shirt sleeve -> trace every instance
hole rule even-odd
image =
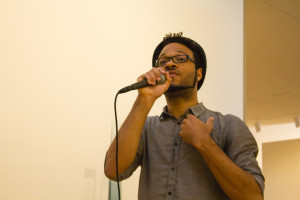
[[[264,185],[265,180],[261,170],[256,159],[258,152],[258,147],[254,137],[244,122],[239,118],[232,115],[228,115],[224,118],[226,118],[227,129],[226,133],[227,135],[225,143],[225,148],[224,150],[228,157],[236,164],[245,171],[253,175],[259,186],[261,190],[262,194],[264,194],[265,183]]]
[[[138,150],[136,156],[134,160],[129,167],[124,170],[123,173],[119,174],[119,180],[121,181],[130,177],[137,168],[141,165],[143,154],[143,141],[141,136],[139,143]]]

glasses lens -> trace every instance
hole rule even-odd
[[[187,62],[187,56],[185,55],[180,55],[173,57],[174,62],[177,63],[183,63]]]
[[[160,67],[164,66],[168,63],[169,59],[170,58],[164,57],[166,58],[159,58],[158,61],[158,67]]]

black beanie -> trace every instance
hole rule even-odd
[[[198,82],[197,89],[198,90],[199,90],[203,83],[205,78],[206,72],[206,56],[204,51],[202,47],[196,42],[189,38],[183,37],[182,36],[182,31],[181,33],[175,34],[170,34],[166,35],[163,40],[156,48],[153,55],[152,62],[152,67],[157,67],[155,65],[159,55],[164,47],[168,44],[171,43],[179,43],[186,46],[187,47],[192,51],[194,55],[195,61],[196,70],[200,68],[202,68],[202,79]]]

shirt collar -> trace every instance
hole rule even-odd
[[[188,113],[195,115],[193,116],[199,117],[203,112],[207,110],[207,109],[203,104],[202,102],[188,109],[184,114],[185,115],[190,114]],[[169,113],[168,112],[167,106],[166,105],[163,109],[163,111],[160,116],[160,120],[166,119],[167,118],[171,118],[175,116],[173,116]]]

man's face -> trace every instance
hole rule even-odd
[[[162,68],[167,71],[169,71],[170,76],[173,80],[170,87],[168,91],[172,91],[189,88],[194,88],[197,82],[197,80],[199,81],[202,77],[202,73],[201,69],[198,69],[196,74],[195,64],[189,59],[184,63],[174,63],[172,59],[170,59],[168,63],[164,66],[160,68]],[[167,57],[171,57],[179,55],[186,55],[190,56],[195,61],[194,57],[193,52],[187,47],[179,43],[170,43],[163,48],[159,56],[159,58]],[[196,77],[196,82],[195,80]]]

